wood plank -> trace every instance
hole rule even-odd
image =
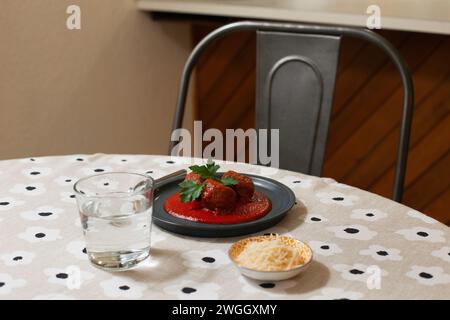
[[[239,129],[241,125],[239,119],[241,118],[247,113],[249,108],[254,108],[255,100],[254,87],[255,89],[255,72],[252,68],[245,76],[242,83],[239,84],[240,90],[237,90],[230,95],[224,105],[219,109],[217,114],[215,117],[208,121],[208,125],[223,131],[228,128],[234,128],[234,125],[239,123]]]
[[[423,113],[423,119],[419,120],[423,123],[425,118],[429,120],[425,125],[430,129],[426,134],[418,135],[414,135],[414,144],[410,149],[408,158],[409,162],[407,168],[407,174],[405,178],[405,190],[422,174],[427,170],[434,170],[431,166],[436,159],[440,158],[443,154],[449,150],[448,142],[442,137],[450,137],[450,112],[449,108],[450,96],[447,96],[447,99],[441,104],[439,108],[430,108],[432,111],[438,109],[437,115],[433,118]],[[386,173],[368,190],[378,193],[384,192],[387,188],[390,181],[392,184],[394,173],[394,168],[392,165]],[[444,119],[441,118],[443,115]],[[422,110],[427,110],[423,108]]]
[[[393,96],[376,111],[355,133],[341,148],[340,152],[346,155],[358,152],[358,156],[362,158],[362,160],[352,165],[342,179],[350,184],[356,185],[363,188],[367,188],[395,162],[396,158],[396,148],[392,149],[387,149],[386,144],[390,145],[392,141],[396,146],[398,141],[401,113],[402,93],[399,88]],[[436,94],[436,90],[448,77],[450,70],[450,65],[443,66],[442,62],[450,51],[450,40],[442,44],[413,75],[415,82],[416,93],[415,98],[415,116],[421,111],[423,103],[432,96]],[[441,86],[440,94],[437,98],[441,97],[445,99],[449,91],[441,91],[448,86]],[[413,119],[412,131],[415,131],[417,121]]]
[[[388,195],[393,182],[394,172],[395,156],[397,152],[398,134],[398,126],[387,135],[374,151],[372,156],[368,157],[361,165],[355,168],[355,177],[348,177],[346,181],[357,183],[362,187],[379,194]],[[426,98],[424,102],[417,106],[413,119],[413,123],[411,133],[410,150],[440,122],[444,118],[450,113],[450,79],[447,74],[447,80],[441,83],[439,87],[435,89],[434,94]],[[412,155],[409,155],[408,160],[407,173],[407,177],[411,176],[413,170],[409,164],[414,160]],[[378,174],[367,175],[368,170],[375,170]]]
[[[211,123],[216,118],[232,95],[237,91],[242,91],[241,86],[247,74],[255,69],[255,38],[251,38],[242,45],[238,55],[231,58],[232,59],[228,62],[234,66],[228,69],[220,74],[220,79],[211,89],[208,93],[200,97],[199,104],[204,106],[204,110],[202,117],[206,123]]]
[[[217,25],[194,25],[192,28],[192,39],[193,47],[195,46],[205,37],[211,32],[219,26]],[[215,47],[217,47],[217,42],[204,51],[200,57],[196,66],[196,72],[204,70],[207,61],[211,58],[215,59],[216,52]],[[203,85],[198,89],[203,90]],[[203,91],[199,91],[200,94]],[[199,78],[202,79],[202,77]]]
[[[447,188],[446,191],[441,194],[435,199],[434,199],[429,203],[423,209],[426,214],[431,216],[440,221],[448,225],[450,225],[449,203],[450,195],[450,188]]]
[[[342,111],[336,115],[330,125],[330,132],[329,137],[334,137],[329,140],[327,155],[332,158],[335,152],[340,148],[360,125],[367,120],[374,111],[390,97],[401,84],[399,74],[393,64],[390,63],[385,65],[376,72],[366,84],[351,100]],[[427,56],[430,50],[430,46],[436,43],[436,39],[440,36],[428,36],[420,34],[410,38],[398,49],[404,57],[413,72],[423,61]],[[332,175],[337,174],[338,177],[342,176],[337,172],[332,171]],[[359,81],[356,78],[353,82]]]
[[[243,44],[247,44],[250,40],[255,38],[254,34],[247,32],[242,32],[242,33],[230,35],[230,36],[217,41],[217,43],[212,45],[211,48],[212,52],[209,59],[199,64],[198,72],[201,74],[200,78],[202,82],[202,87],[199,93],[199,97],[206,99],[215,92],[214,88],[222,84],[224,74],[237,69],[237,65],[240,61],[241,53],[243,49]]]
[[[250,128],[255,128],[255,120],[256,116],[255,112],[254,103],[251,103],[249,107],[250,108],[247,108],[246,112],[239,121],[232,126],[234,128],[241,128],[245,130],[246,130]]]
[[[412,184],[405,192],[405,204],[421,211],[426,209],[426,204],[431,201],[450,187],[450,170],[448,170],[450,163],[450,151],[446,151],[448,152],[433,165],[433,170],[429,170]]]
[[[343,37],[341,40],[341,44],[339,54],[339,59],[337,69],[337,74],[341,73],[349,67],[355,59],[359,56],[361,52],[368,44],[364,41],[359,39],[347,37]]]
[[[373,45],[366,42],[359,41],[365,45],[342,70],[338,70],[336,81],[335,95],[333,102],[332,114],[334,118],[340,112],[349,104],[351,100],[383,66],[387,64],[389,60],[385,53],[378,49]],[[396,32],[385,33],[380,33],[387,38],[395,47],[400,47],[408,38],[408,33]],[[345,64],[347,57],[351,54],[347,53],[353,48],[346,46],[346,42],[341,45],[345,46],[340,57],[338,67],[341,63]],[[330,135],[330,140],[331,146],[328,148],[330,155],[334,152],[333,143],[334,137]]]
[[[369,148],[373,148],[374,144],[378,136],[382,137],[387,133],[382,131],[388,125],[383,122],[383,119],[378,118],[377,121],[371,121],[365,126],[367,121],[372,117],[381,106],[388,105],[389,110],[388,119],[394,120],[400,118],[400,109],[401,103],[395,102],[395,93],[400,87],[399,75],[395,75],[396,69],[390,64],[384,67],[358,94],[344,110],[338,114],[330,126],[330,136],[333,135],[339,142],[333,146],[335,147],[339,146],[335,153],[331,152],[329,157],[326,161],[324,167],[324,173],[340,180],[351,170],[353,166],[363,159]],[[405,58],[413,71],[421,65],[439,43],[440,37],[436,36],[431,36],[417,35],[417,37],[410,38],[401,49],[402,52],[409,52],[408,56]],[[369,129],[369,134],[364,137],[371,140],[369,141],[359,138],[362,133],[360,127]],[[389,102],[394,95],[394,105]],[[418,48],[418,43],[423,46],[423,50]]]

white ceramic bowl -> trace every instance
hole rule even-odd
[[[228,254],[230,258],[233,262],[238,268],[243,275],[256,280],[269,281],[279,281],[288,279],[296,276],[300,273],[306,270],[310,264],[313,258],[313,253],[310,247],[305,243],[293,238],[285,236],[279,236],[286,244],[293,245],[300,245],[307,249],[308,255],[304,264],[297,266],[287,270],[277,271],[263,271],[251,269],[244,267],[240,265],[236,262],[236,258],[245,247],[247,243],[254,241],[262,241],[266,240],[272,236],[268,235],[266,236],[259,236],[243,239],[233,244],[229,250]]]

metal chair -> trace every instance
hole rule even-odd
[[[392,197],[395,201],[401,202],[405,175],[413,105],[413,87],[412,80],[405,62],[394,46],[381,36],[367,29],[343,27],[248,21],[243,21],[225,25],[208,34],[193,50],[184,66],[173,123],[173,130],[181,127],[191,73],[200,55],[211,43],[233,32],[245,30],[254,30],[257,34],[256,129],[280,128],[280,168],[320,176],[322,171],[335,82],[341,36],[356,37],[373,43],[388,55],[399,71],[403,87],[403,109]],[[171,141],[169,154],[176,142]]]

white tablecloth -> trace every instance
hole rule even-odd
[[[81,228],[72,188],[73,184],[78,178],[98,172],[115,171],[129,171],[149,174],[155,178],[192,164],[192,159],[137,155],[109,155],[97,154],[34,158],[0,161],[0,299],[253,299],[331,299],[450,298],[450,233],[448,227],[416,211],[382,197],[326,179],[280,170],[276,171],[252,165],[230,163],[221,165],[223,170],[230,169],[246,173],[262,174],[280,181],[290,187],[296,193],[297,203],[282,222],[267,231],[290,235],[306,242],[314,249],[314,260],[309,269],[296,278],[276,283],[252,281],[242,276],[228,258],[227,251],[231,244],[241,238],[210,239],[186,237],[168,233],[154,226],[152,230],[152,256],[136,269],[119,273],[110,273],[92,267],[87,260]]]

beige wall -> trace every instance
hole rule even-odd
[[[190,48],[189,25],[176,22],[155,22],[145,13],[136,11],[134,0],[0,0],[0,159],[45,155],[100,152],[111,153],[166,153],[171,122],[181,70]],[[70,31],[66,27],[66,7],[74,3],[81,7],[81,30]]]

